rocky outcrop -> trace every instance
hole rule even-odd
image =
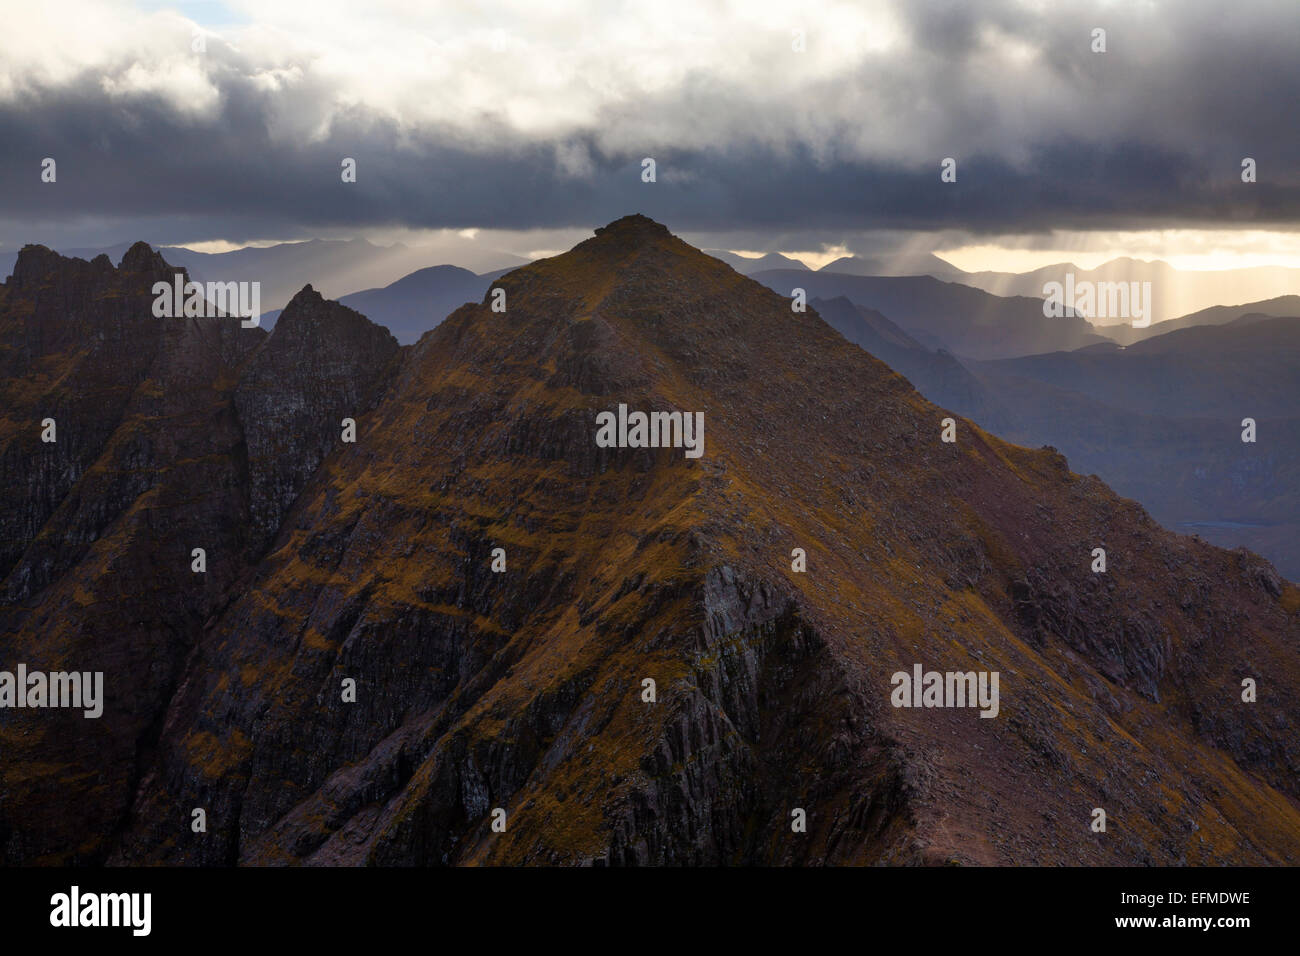
[[[229,318],[158,318],[153,313],[153,282],[171,280],[176,271],[144,243],[135,244],[116,270],[105,256],[88,263],[35,247],[25,247],[0,300],[6,410],[0,454],[0,561],[0,629],[6,636],[0,670],[69,668],[104,674],[105,716],[94,720],[63,710],[0,710],[0,859],[19,862],[92,862],[104,859],[107,841],[121,828],[142,770],[151,762],[165,712],[206,623],[226,601],[236,580],[256,561],[268,532],[249,517],[259,472],[249,464],[247,425],[235,406],[238,384],[268,343],[266,334]],[[328,367],[339,381],[348,378],[348,357],[299,326],[299,382]],[[53,442],[42,441],[43,419],[54,419]]]
[[[368,410],[385,382],[385,373],[396,361],[400,348],[391,333],[352,310],[324,299],[308,284],[283,310],[271,335],[242,372],[234,400],[246,438],[253,528],[260,543],[268,543],[292,503],[325,456],[344,439],[343,419],[357,419]]]

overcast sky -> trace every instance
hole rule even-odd
[[[450,229],[523,255],[562,248],[623,213],[643,211],[700,244],[751,251],[874,252],[887,248],[946,249],[963,266],[1019,261],[1010,250],[1060,250],[1300,263],[1299,2],[1202,2],[780,2],[684,0],[446,3],[321,0],[167,4],[77,0],[8,5],[0,38],[0,247],[35,241],[71,248],[144,238],[153,243],[227,244],[329,235],[417,241]],[[357,183],[340,182],[342,158],[357,160]],[[1241,183],[1242,158],[1258,161],[1257,183]],[[939,181],[944,157],[957,159],[957,183]],[[642,158],[656,159],[657,183],[641,182]],[[41,161],[57,161],[57,183],[41,183]],[[1091,51],[1097,27],[1106,29],[1106,53]]]

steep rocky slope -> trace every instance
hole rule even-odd
[[[369,408],[383,384],[388,367],[397,360],[400,348],[391,333],[338,303],[326,301],[309,284],[289,302],[267,342],[241,371],[233,399],[246,440],[250,484],[252,521],[258,544],[265,545],[278,528],[285,512],[327,453],[342,440],[344,419],[354,419]]]
[[[307,303],[272,336],[228,318],[159,318],[152,316],[152,283],[170,280],[175,271],[142,242],[129,249],[117,270],[105,256],[88,263],[33,246],[22,249],[12,279],[0,289],[0,358],[5,416],[0,420],[0,634],[0,669],[103,671],[104,716],[86,720],[81,711],[0,708],[0,859],[11,861],[91,861],[104,858],[105,842],[122,824],[141,772],[150,762],[165,710],[206,622],[225,602],[238,575],[256,560],[279,507],[323,453],[320,435],[337,428],[336,407],[347,386],[366,393],[379,381],[371,345],[395,353],[392,338],[360,316],[329,319],[341,307]],[[266,463],[266,427],[290,429],[282,440],[293,456]],[[42,442],[42,420],[55,419],[54,442]],[[204,550],[205,570],[193,571],[195,548]],[[329,401],[315,399],[326,383],[331,389]],[[277,414],[258,402],[273,396]]]
[[[31,805],[33,768],[0,779],[4,859],[198,863],[1275,863],[1300,861],[1299,593],[1261,559],[1168,533],[1096,480],[1072,474],[1059,454],[1014,447],[958,419],[955,444],[940,441],[945,413],[824,322],[641,217],[624,218],[569,252],[502,276],[508,311],[466,305],[394,360],[378,335],[364,355],[378,382],[357,392],[357,442],[304,446],[325,456],[314,470],[282,462],[299,487],[259,553],[250,460],[226,519],[243,540],[211,545],[233,567],[212,613],[181,627],[189,652],[149,747],[137,749],[130,810],[107,806],[96,829],[56,823]],[[631,409],[704,413],[704,453],[597,445],[597,416],[623,403]],[[892,675],[918,664],[933,671],[997,671],[999,710],[891,707]],[[21,613],[27,647],[61,639],[62,619]],[[96,601],[115,600],[121,576],[107,569],[78,583]],[[229,409],[280,328],[229,375]],[[65,809],[88,788],[53,760],[59,786]],[[193,601],[193,583],[164,581],[159,598]],[[341,408],[326,390],[307,403],[331,421]],[[231,417],[242,434],[262,412],[249,407]],[[1259,681],[1258,703],[1241,701],[1242,678]],[[1091,573],[1093,548],[1107,549],[1107,573]],[[1107,811],[1107,832],[1090,831],[1094,807]],[[791,568],[794,548],[806,550],[807,571]],[[206,811],[205,833],[189,826],[196,807]],[[102,725],[123,727],[119,700]],[[807,832],[791,830],[795,810],[806,812]],[[281,428],[317,434],[290,417]]]
[[[467,305],[412,349],[382,401],[362,419],[357,445],[335,449],[304,489],[268,555],[209,629],[167,718],[163,747],[113,859],[219,863],[910,863],[1179,863],[1280,862],[1300,859],[1295,719],[1300,670],[1295,644],[1300,595],[1260,559],[1169,534],[1095,480],[1072,475],[1059,454],[1015,448],[960,421],[955,445],[940,442],[943,412],[822,322],[639,217],[626,218],[566,254],[506,275],[507,314]],[[994,720],[969,709],[894,709],[890,676],[919,663],[927,669],[998,671],[1002,703]],[[618,407],[705,412],[705,452],[597,447],[596,415]],[[177,826],[197,806],[208,810],[207,834]],[[1268,688],[1255,704],[1240,701],[1244,676]],[[1107,549],[1108,572],[1091,573],[1092,550]],[[1098,806],[1110,817],[1106,834],[1088,829]],[[792,571],[791,549],[807,550],[807,573]],[[791,832],[795,809],[807,811],[808,832]],[[492,572],[492,549],[505,549],[507,570]],[[657,701],[643,700],[644,679],[656,681]],[[505,810],[505,832],[492,830],[494,809]],[[344,680],[356,681],[356,703],[344,701]]]

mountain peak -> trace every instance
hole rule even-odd
[[[160,269],[165,270],[169,268],[161,254],[157,252],[145,241],[138,241],[133,243],[123,256],[119,264],[119,269],[128,272],[152,272]]]
[[[364,345],[366,350],[382,352],[385,358],[399,346],[392,334],[381,325],[375,324],[359,312],[320,294],[308,282],[289,302],[276,321],[276,329],[272,335],[278,348],[280,340],[287,337],[312,339],[313,346],[328,349],[355,349]]]
[[[308,319],[340,310],[345,313],[353,313],[354,310],[341,306],[335,301],[327,299],[309,283],[295,293],[281,312],[277,322],[277,326],[286,318],[294,319],[300,317]]]
[[[645,215],[631,215],[612,222],[569,251],[522,266],[493,283],[508,294],[509,335],[501,335],[502,323],[485,302],[450,316],[438,329],[443,348],[483,364],[514,363],[520,353],[536,356],[534,342],[550,342],[542,364],[553,363],[557,381],[568,382],[587,394],[612,394],[621,390],[660,387],[671,391],[669,383],[678,373],[699,381],[779,375],[774,357],[815,347],[835,350],[848,344],[815,314],[794,312],[787,298],[738,274],[725,263],[702,252]],[[590,320],[595,326],[578,331],[575,327]],[[676,371],[669,371],[664,359],[677,363]]]
[[[12,270],[11,281],[13,288],[36,288],[53,276],[60,276],[62,281],[101,283],[114,283],[119,272],[144,273],[162,276],[174,271],[165,261],[146,244],[142,242],[131,248],[119,269],[115,269],[110,258],[103,253],[89,260],[63,255],[43,245],[29,243],[19,250]]]
[[[28,244],[21,247],[17,255],[12,271],[12,281],[17,284],[22,285],[28,277],[38,278],[44,275],[60,257],[57,253],[42,244]]]
[[[616,239],[630,242],[641,243],[671,238],[671,232],[663,225],[641,214],[632,214],[615,220],[603,227],[596,227],[595,236],[610,239]]]

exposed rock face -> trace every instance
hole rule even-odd
[[[5,410],[3,456],[0,460],[0,573],[8,574],[77,481],[95,461],[122,420],[139,384],[147,377],[163,344],[161,320],[151,318],[149,284],[156,279],[170,280],[171,272],[163,263],[149,259],[146,248],[134,247],[124,260],[121,274],[104,255],[91,262],[66,259],[39,245],[22,249],[1,300],[7,319],[0,328],[0,388]],[[25,564],[7,596],[21,600],[67,568],[67,558],[49,554]],[[48,417],[63,423],[62,441],[41,442],[41,422]]]
[[[401,348],[391,334],[348,308],[325,300],[308,285],[292,299],[280,316],[268,342],[242,372],[234,400],[247,442],[253,528],[260,544],[268,543],[291,504],[327,453],[340,441],[343,418],[357,419],[369,407],[389,365],[395,361]]]
[[[504,276],[509,311],[466,305],[397,359],[380,336],[351,327],[354,347],[312,346],[334,385],[285,381],[308,360],[291,350],[342,312],[304,292],[298,305],[308,329],[272,355],[281,327],[232,375],[237,430],[248,437],[271,406],[301,439],[252,438],[233,525],[252,542],[217,606],[183,633],[191,651],[151,747],[141,751],[130,813],[114,803],[95,830],[49,824],[5,775],[0,816],[8,861],[68,858],[95,833],[87,859],[183,863],[1231,863],[1300,861],[1300,749],[1293,726],[1300,702],[1300,593],[1260,559],[1170,534],[1096,480],[1073,475],[1060,455],[1010,446],[960,419],[956,444],[940,442],[942,411],[824,323],[641,217],[627,217],[567,253]],[[633,410],[705,412],[705,455],[690,460],[680,448],[599,448],[595,416],[623,403]],[[998,671],[1000,711],[891,707],[891,676],[916,664],[936,671]],[[358,443],[338,444],[336,417],[356,408]],[[90,596],[121,586],[115,573],[79,579]],[[33,813],[46,827],[41,845],[15,834]],[[1257,704],[1241,702],[1242,677],[1268,683]],[[1094,807],[1107,810],[1108,833],[1089,832]],[[1107,549],[1108,572],[1091,573],[1092,548]],[[194,807],[207,810],[207,833],[189,829]],[[27,616],[31,639],[60,630]],[[805,811],[808,832],[791,832],[793,811]],[[807,572],[792,570],[794,548],[807,551]],[[166,581],[164,595],[188,595],[185,581]],[[494,548],[505,549],[506,570],[492,571]]]
[[[234,398],[241,374],[278,338],[226,318],[156,318],[151,287],[176,273],[143,242],[129,249],[117,270],[105,256],[88,263],[32,246],[21,251],[12,280],[0,290],[0,335],[6,415],[0,425],[1,632],[6,634],[0,667],[104,672],[104,717],[86,720],[80,711],[0,709],[0,858],[15,861],[93,861],[103,859],[108,838],[120,828],[142,770],[150,762],[163,714],[206,622],[225,601],[236,578],[257,560],[265,530],[250,523],[250,463]],[[314,354],[296,325],[301,370],[282,369],[280,383],[303,401],[314,383]],[[338,326],[320,361],[340,380],[347,374],[335,343],[357,341]],[[55,419],[55,442],[41,441],[44,418]],[[195,548],[205,551],[206,571],[192,571]],[[351,325],[381,332],[358,315]],[[313,423],[305,413],[296,420],[304,428]]]

